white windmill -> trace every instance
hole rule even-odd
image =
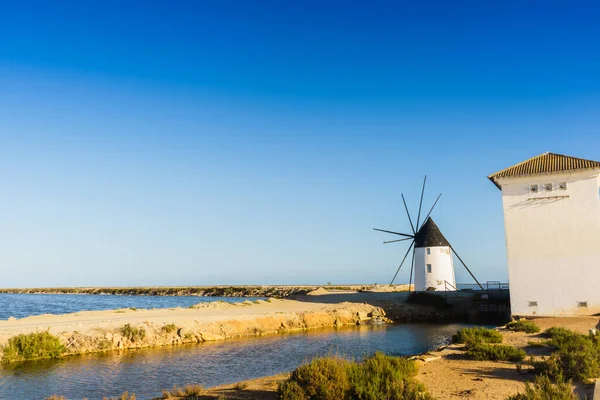
[[[412,240],[412,241],[395,274],[390,283],[391,286],[412,249],[413,250],[409,286],[412,284],[413,270],[415,279],[414,286],[414,291],[425,291],[429,290],[442,291],[456,291],[456,285],[453,260],[453,253],[464,266],[482,291],[484,289],[441,232],[430,216],[442,194],[439,195],[424,220],[423,224],[419,226],[424,192],[427,177],[425,175],[421,196],[416,225],[413,224],[403,193],[402,198],[413,234],[402,233],[374,228],[374,230],[402,236],[402,239],[387,241],[383,244]]]

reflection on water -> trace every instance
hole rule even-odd
[[[119,395],[124,391],[134,392],[138,399],[148,399],[160,395],[162,389],[189,383],[194,383],[214,386],[293,370],[301,363],[316,356],[334,353],[354,358],[359,358],[379,350],[389,354],[400,355],[420,353],[447,343],[451,335],[464,325],[460,324],[439,325],[431,324],[402,324],[352,327],[267,336],[260,338],[242,339],[166,348],[145,349],[100,355],[75,356],[57,360],[32,362],[0,367],[0,399],[41,399],[52,394],[60,394],[72,399],[80,399],[86,396],[90,400]]]

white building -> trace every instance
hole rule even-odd
[[[600,312],[600,162],[582,159],[551,153],[545,153],[493,174],[488,177],[502,192],[506,239],[511,307],[512,314],[520,316],[552,316],[589,315]]]
[[[456,287],[452,253],[450,245],[437,226],[430,217],[414,237],[415,243],[415,262],[414,266],[415,276],[414,287],[415,291],[424,291],[433,288],[437,291],[449,291],[456,290],[455,285]]]

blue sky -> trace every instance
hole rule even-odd
[[[506,258],[500,193],[485,177],[492,172],[547,151],[600,160],[600,78],[598,7],[591,2],[342,2],[142,1],[22,2],[2,5],[0,30],[0,286],[173,285],[268,283],[368,283],[389,281],[407,245],[380,243],[389,236],[371,231],[373,227],[404,231],[409,229],[399,193],[404,192],[415,214],[423,175],[429,175],[425,203],[429,207],[439,192],[444,193],[432,217],[480,280],[506,280]],[[457,281],[471,281],[457,264]],[[400,281],[408,281],[408,269],[400,273]]]

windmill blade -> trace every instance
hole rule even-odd
[[[412,258],[411,269],[409,283],[409,291],[410,293],[411,289],[413,273],[415,259],[415,255],[416,249],[413,249],[413,254]]]
[[[419,208],[418,212],[417,223],[416,222],[417,227],[419,226],[421,210],[422,206],[423,199],[426,182],[427,177],[425,174],[424,183],[423,181],[422,191],[421,195]]]
[[[440,193],[430,210],[426,217],[425,217],[423,221],[423,226],[425,222],[428,218],[431,214],[436,205],[440,198],[442,194]],[[418,228],[420,229],[419,230],[423,227],[422,226]]]
[[[394,240],[390,241],[386,241],[382,243],[385,244],[391,243],[404,241],[414,239],[412,238],[404,238],[402,239]]]
[[[412,221],[407,205],[404,196],[402,192],[401,194],[405,209],[407,213],[409,220],[413,233],[414,234],[416,234],[415,228]]]
[[[392,234],[394,234],[407,237],[409,238],[413,238],[415,236],[407,234],[406,234],[390,231],[374,228],[373,229],[373,230],[378,231],[384,232]]]
[[[461,258],[451,245],[452,251],[463,265],[477,284],[481,290],[485,290],[484,289],[477,279],[475,277]]]
[[[396,272],[390,283],[390,287],[392,285],[398,274],[408,255],[411,249],[414,244],[414,240],[409,247]]]

